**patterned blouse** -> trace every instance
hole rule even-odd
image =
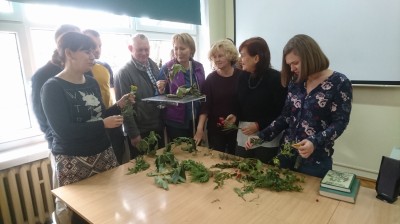
[[[320,84],[308,94],[306,90],[306,82],[299,83],[289,82],[288,93],[282,114],[268,127],[263,130],[258,134],[260,138],[266,140],[271,140],[284,129],[284,136],[283,141],[286,143],[293,143],[298,142],[304,139],[308,139],[313,143],[315,148],[314,152],[310,157],[322,158],[332,156],[334,149],[333,150],[334,141],[342,134],[349,122],[350,115],[352,104],[352,88],[351,83],[345,75],[335,71],[331,76]]]

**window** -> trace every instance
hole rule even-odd
[[[27,89],[21,62],[22,60],[20,53],[20,47],[18,43],[18,39],[16,33],[10,32],[0,32],[0,57],[0,61],[7,62],[3,64],[2,70],[4,71],[3,82],[2,88],[0,88],[0,94],[2,96],[2,102],[0,105],[0,109],[3,113],[0,117],[0,142],[4,142],[16,140],[16,139],[31,136],[29,133],[34,126],[36,121],[31,119],[28,101],[30,99],[26,96],[30,95],[29,87]]]
[[[92,28],[100,28],[100,27],[116,29],[121,28],[131,28],[131,19],[126,16],[120,16],[105,12],[101,11],[89,10],[85,10],[77,8],[69,7],[65,7],[52,5],[30,4],[25,4],[25,14],[27,18],[30,23],[57,26],[60,24],[74,24],[84,29],[89,27]]]
[[[156,20],[151,19],[147,18],[136,18],[136,22],[135,22],[137,31],[138,30],[147,31],[151,31],[173,33],[179,33],[186,32],[191,34],[195,34],[195,25],[183,23],[166,21]]]
[[[12,13],[13,11],[13,10],[12,6],[10,2],[4,0],[0,0],[0,12],[3,13]]]

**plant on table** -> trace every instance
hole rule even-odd
[[[135,159],[135,166],[131,168],[128,168],[128,174],[138,173],[139,171],[147,170],[150,166],[151,165],[144,160],[144,155],[155,156],[158,148],[158,141],[161,137],[153,131],[151,131],[149,135],[145,138],[140,140],[137,147],[141,155],[138,155]]]

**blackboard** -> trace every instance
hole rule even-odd
[[[246,39],[255,36],[263,37],[268,42],[271,52],[271,61],[274,68],[281,70],[282,52],[283,48],[289,39],[297,34],[306,34],[315,39],[330,60],[330,68],[343,73],[355,84],[377,84],[400,85],[400,0],[265,0],[236,0],[234,5],[235,9],[235,41],[238,46]]]

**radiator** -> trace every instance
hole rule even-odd
[[[51,179],[52,171],[49,159],[44,159],[35,162],[0,171],[0,211],[1,209],[0,223],[9,224],[27,224],[48,223],[51,218],[51,214],[54,210],[54,200],[51,191]]]

